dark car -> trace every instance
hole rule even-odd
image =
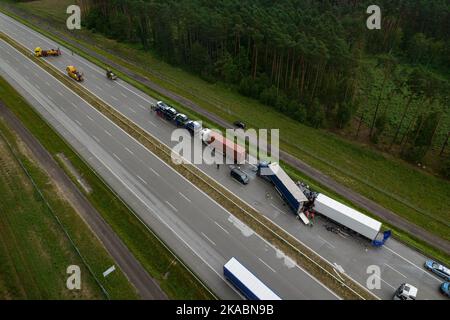
[[[164,110],[164,112],[166,119],[171,120],[173,120],[178,113],[174,108],[169,106],[168,108]]]
[[[233,168],[230,173],[231,177],[235,179],[239,182],[245,185],[249,183],[249,179],[246,173],[245,173],[241,170],[237,168]]]
[[[237,120],[239,121],[235,121],[234,124],[235,126],[239,128],[244,129],[246,128],[246,124],[244,122]]]
[[[450,282],[444,282],[440,287],[441,292],[445,295],[450,298]]]
[[[178,127],[179,126],[184,126],[189,120],[189,119],[186,115],[182,114],[181,115],[180,113],[176,115],[175,119],[174,119]]]

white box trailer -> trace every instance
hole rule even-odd
[[[318,194],[314,202],[314,208],[317,212],[346,227],[355,231],[361,235],[368,238],[373,241],[375,240],[380,232],[382,224],[376,220],[361,213],[323,194]]]

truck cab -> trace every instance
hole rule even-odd
[[[416,300],[418,289],[410,284],[404,283],[400,285],[400,286],[396,291],[394,295],[393,300]]]

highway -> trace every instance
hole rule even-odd
[[[141,151],[133,150],[127,142],[125,152],[111,138],[122,134],[109,132],[96,132],[92,122],[98,125],[98,119],[84,107],[81,111],[86,113],[87,119],[77,119],[81,112],[74,105],[81,108],[71,92],[62,94],[60,90],[41,81],[35,86],[32,81],[44,77],[41,72],[37,71],[31,66],[21,68],[22,58],[11,53],[5,58],[7,65],[0,71],[14,83],[16,88],[38,109],[43,107],[29,91],[36,90],[55,100],[66,115],[70,115],[68,124],[53,120],[57,129],[65,132],[66,137],[93,165],[125,200],[131,199],[130,205],[138,212],[144,212],[141,218],[162,237],[170,226],[183,237],[190,239],[187,243],[197,252],[207,252],[200,255],[183,253],[180,257],[190,265],[200,259],[212,266],[201,268],[203,272],[195,271],[216,291],[219,286],[219,296],[232,298],[235,293],[222,284],[220,264],[228,257],[240,251],[255,253],[249,255],[248,260],[260,272],[274,269],[287,286],[276,286],[277,280],[267,277],[274,290],[283,296],[282,292],[286,291],[286,297],[301,298],[333,297],[314,281],[317,293],[311,296],[311,289],[296,293],[292,287],[292,269],[285,273],[287,261],[277,267],[276,249],[272,248],[276,257],[258,257],[253,246],[262,240],[256,241],[257,236],[245,237],[248,231],[244,226],[233,226],[231,230],[245,239],[244,244],[238,240],[236,251],[216,238],[220,231],[226,234],[222,227],[235,225],[230,214],[213,202],[187,182],[154,157],[151,162],[143,161],[146,157],[142,147],[134,147]],[[228,170],[224,165],[219,171],[214,167],[198,166],[204,171],[331,263],[362,284],[366,284],[368,266],[377,265],[381,270],[381,288],[372,291],[381,298],[390,299],[396,288],[404,281],[419,287],[418,299],[443,299],[437,289],[441,280],[423,269],[424,256],[391,238],[385,247],[380,249],[372,248],[366,240],[353,237],[345,237],[328,232],[323,227],[326,222],[319,220],[312,229],[300,224],[283,204],[271,185],[260,179],[256,178],[250,168],[243,168],[251,177],[251,183],[245,188],[230,179]],[[122,81],[112,82],[106,79],[103,70],[75,55],[71,55],[69,50],[62,48],[63,56],[46,60],[63,72],[67,64],[72,64],[85,73],[86,80],[84,86],[144,129],[170,146],[174,144],[169,138],[174,126],[149,112],[149,103],[154,102],[152,98]],[[32,51],[36,46],[53,47],[58,46],[35,32],[0,14],[0,29]],[[150,209],[138,199],[148,200],[161,210],[168,225],[147,216]],[[177,252],[182,252],[180,241],[171,239],[169,246]],[[92,145],[102,146],[99,159],[91,153],[97,150]],[[3,43],[2,50],[13,50]],[[50,120],[51,114],[44,112],[45,117]],[[199,206],[206,207],[208,211],[201,211]],[[306,279],[303,272],[293,268]],[[186,213],[187,209],[200,212]],[[270,248],[270,244],[264,243],[263,247]],[[302,279],[299,284],[306,287]],[[12,67],[20,69],[15,73]],[[212,207],[216,213],[210,213]],[[18,81],[10,74],[15,74]],[[76,134],[70,134],[74,129]]]
[[[223,279],[222,270],[223,264],[230,258],[234,256],[250,269],[265,283],[284,299],[338,299],[334,294],[237,219],[154,155],[96,110],[32,62],[1,40],[0,72],[77,151],[134,210],[145,223],[162,238],[165,243],[193,270],[197,273],[220,298],[235,299],[240,297],[234,289]]]

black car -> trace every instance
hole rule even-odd
[[[249,179],[246,173],[245,173],[241,170],[237,168],[233,168],[230,173],[231,177],[235,179],[239,182],[245,185],[249,183]]]
[[[239,128],[244,129],[246,128],[246,124],[244,122],[237,120],[239,121],[235,121],[234,124],[235,126]]]

